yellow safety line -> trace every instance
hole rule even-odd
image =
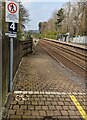
[[[74,95],[70,95],[71,100],[73,101],[80,113],[85,120],[87,120],[87,114],[86,113],[81,106],[80,103],[79,103]]]

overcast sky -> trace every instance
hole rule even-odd
[[[65,3],[69,1],[70,0],[55,0],[55,2],[52,1],[54,0],[44,0],[44,2],[40,0],[36,1],[37,0],[33,0],[32,2],[29,0],[22,0],[22,2],[24,6],[28,11],[30,15],[30,20],[31,20],[27,26],[26,24],[26,30],[29,30],[27,29],[32,30],[38,30],[38,23],[41,22],[46,21],[50,18],[51,18],[52,15],[54,11],[62,7]],[[49,2],[50,1],[52,2]]]

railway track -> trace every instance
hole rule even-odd
[[[74,47],[68,46],[63,44],[59,44],[52,41],[42,40],[39,42],[39,45],[53,57],[57,61],[61,63],[70,69],[74,71],[74,72],[78,74],[85,79],[87,73],[87,69],[86,66],[87,62],[86,58],[87,56],[86,56],[87,54],[86,53],[87,51],[81,49],[81,51],[78,47],[77,49],[75,48],[74,50]]]

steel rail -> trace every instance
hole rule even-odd
[[[58,62],[61,63],[63,65],[69,68],[69,69],[72,69],[75,72],[80,75],[80,76],[87,77],[85,76],[87,72],[87,69],[82,66],[78,64],[75,61],[73,61],[66,56],[63,56],[64,55],[58,52],[58,51],[54,50],[54,48],[50,48],[50,46],[49,47],[47,45],[45,45],[41,42],[39,43],[39,46],[43,49],[52,57]],[[61,62],[61,60],[63,61]],[[62,59],[60,60],[60,59]],[[68,64],[67,63],[68,63]],[[66,64],[67,64],[67,65]],[[73,66],[73,67],[72,67]]]
[[[64,55],[64,53],[66,57],[67,55],[69,58],[72,57],[72,61],[73,60],[77,63],[82,64],[83,68],[84,67],[86,63],[86,59],[84,59],[84,60],[78,57],[78,54],[76,55],[73,54],[73,51],[72,53],[68,51],[70,50],[67,50],[67,52],[63,52],[65,51],[63,47],[63,49],[61,48],[60,50],[60,47],[55,47],[55,46],[50,44],[49,46],[49,44],[44,42],[44,44],[50,47],[50,46],[54,49],[56,50],[54,51],[58,51],[59,54],[59,52]],[[72,56],[71,57],[71,55],[72,55]]]
[[[51,42],[52,41],[48,41],[44,40],[44,42],[49,43],[50,43],[51,47],[53,45],[55,45],[56,49],[57,47],[61,49],[62,49],[66,52],[68,52],[68,53],[73,55],[81,59],[86,60],[86,56],[87,58],[86,54],[87,53],[83,54],[79,52],[74,51],[68,48],[68,49],[62,46],[59,46],[59,44]],[[53,43],[53,44],[52,45],[52,43]],[[65,44],[65,46],[66,46],[66,45]],[[73,47],[73,46],[72,45],[72,47]],[[75,48],[76,48],[76,47],[75,46]],[[77,47],[77,49],[78,49],[78,48]],[[75,54],[74,55],[74,53],[75,53]],[[78,55],[79,55],[79,56],[78,57]]]
[[[55,53],[60,55],[71,62],[78,66],[82,69],[86,71],[87,71],[87,70],[75,62],[71,60],[63,55],[59,53],[55,50],[50,48],[51,47],[47,47],[45,44],[45,48],[46,47],[52,51],[56,52]]]

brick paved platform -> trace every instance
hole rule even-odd
[[[84,111],[86,107],[85,100],[85,81],[74,73],[65,67],[58,63],[52,58],[38,45],[34,48],[34,53],[33,51],[32,55],[29,55],[23,58],[22,63],[18,71],[16,78],[14,79],[13,86],[13,93],[10,95],[11,97],[10,101],[7,108],[7,111],[5,111],[3,119],[4,118],[10,120],[28,120],[37,119],[48,120],[59,119],[57,120],[66,119],[74,119],[72,120],[79,119],[77,120],[83,119],[83,117],[80,112],[81,110],[81,108],[79,112],[78,108],[72,100],[70,96],[75,96],[75,97],[80,104]]]

